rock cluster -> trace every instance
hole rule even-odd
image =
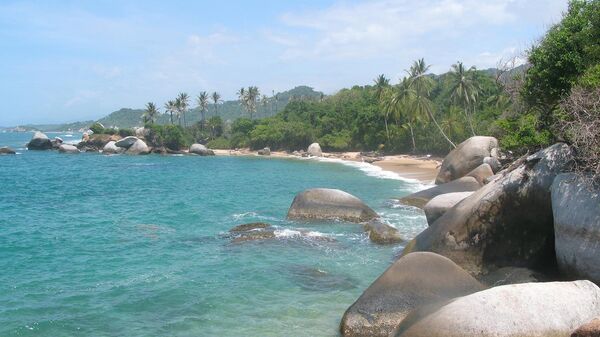
[[[198,155],[203,156],[215,156],[214,151],[213,151],[209,149],[204,145],[200,144],[192,144],[189,149],[189,153]]]

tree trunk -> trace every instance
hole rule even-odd
[[[384,117],[386,133],[388,143],[390,143],[390,138],[388,124],[388,114],[386,113]]]
[[[476,135],[474,129],[472,121],[472,117],[470,113],[468,111],[468,106],[466,103],[464,109],[466,117],[473,136],[475,136]]]
[[[409,129],[410,129],[412,144],[413,148],[412,152],[415,153],[416,153],[416,144],[415,140],[414,135],[412,124],[413,123],[408,123]]]
[[[429,116],[436,126],[444,138],[451,144],[453,148],[456,148],[456,146],[448,137],[444,132],[438,123],[433,115],[429,110],[428,112]]]

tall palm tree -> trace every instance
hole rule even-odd
[[[174,123],[173,118],[173,113],[176,111],[175,102],[176,101],[170,100],[164,105],[165,111],[165,113],[169,113],[170,117],[170,122],[173,126]]]
[[[388,135],[388,142],[389,140],[389,133],[388,122],[390,115],[393,115],[398,125],[401,119],[407,121],[401,126],[404,128],[408,128],[410,132],[412,142],[413,152],[416,152],[416,144],[414,134],[414,126],[418,119],[418,117],[412,108],[413,101],[415,96],[414,90],[410,86],[410,82],[408,78],[404,77],[396,87],[388,89],[384,92],[385,96],[384,99],[386,103],[384,107],[385,117],[386,132]]]
[[[260,92],[258,87],[254,86],[249,86],[245,94],[246,109],[250,116],[250,119],[253,119],[253,116],[256,112],[258,100],[260,96]]]
[[[269,104],[269,98],[265,95],[263,94],[260,99],[260,102],[263,109],[263,111],[266,117],[268,115],[267,112],[267,108]]]
[[[452,67],[449,77],[451,88],[451,100],[458,105],[462,105],[466,119],[474,137],[475,131],[473,126],[472,117],[469,111],[474,108],[479,93],[479,89],[473,75],[475,68],[473,67],[467,70],[462,62],[458,62],[452,66]]]
[[[199,107],[201,114],[201,120],[203,126],[205,122],[205,113],[206,113],[208,109],[209,99],[209,94],[205,91],[201,91],[197,98],[198,109]]]
[[[384,74],[380,74],[377,78],[374,79],[375,86],[374,84],[375,92],[375,99],[379,102],[380,102],[384,92],[384,90],[390,86],[390,79],[386,78]]]
[[[174,106],[175,110],[174,111],[178,120],[179,127],[180,126],[182,126],[181,120],[182,114],[182,102],[180,98],[181,97],[176,97],[175,101],[174,102]]]
[[[183,92],[181,93],[180,93],[178,97],[179,103],[180,113],[183,118],[183,122],[185,128],[186,124],[185,114],[187,111],[189,105],[188,100],[189,100],[189,96],[187,93]]]
[[[456,148],[456,146],[444,132],[440,125],[438,123],[433,113],[433,104],[429,98],[430,93],[434,85],[433,79],[426,75],[430,67],[425,62],[423,58],[413,62],[413,64],[408,72],[409,76],[409,84],[415,93],[412,106],[416,114],[427,116],[435,124],[439,131],[449,144],[454,148]]]
[[[149,101],[146,105],[146,109],[143,114],[142,117],[144,121],[144,125],[148,124],[154,124],[159,113],[159,112],[155,104]]]
[[[215,114],[216,117],[218,114],[218,105],[220,101],[221,95],[217,92],[213,92],[211,96],[213,102]]]

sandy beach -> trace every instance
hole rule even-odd
[[[379,167],[386,171],[393,172],[405,178],[414,179],[427,184],[432,183],[439,171],[442,159],[435,157],[404,155],[391,155],[375,158],[371,157],[361,156],[360,152],[341,152],[337,153],[329,152],[324,152],[322,157],[357,162],[367,162]],[[257,152],[246,149],[239,149],[237,150],[214,150],[216,155],[235,156],[258,156]],[[298,158],[297,156],[281,151],[271,151],[271,157],[286,158]]]

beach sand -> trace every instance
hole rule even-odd
[[[358,162],[366,161],[381,168],[386,171],[394,172],[402,177],[417,180],[427,184],[433,183],[438,173],[442,161],[440,158],[424,156],[400,155],[391,155],[378,158],[382,160],[375,160],[370,157],[362,157],[359,152],[350,152],[328,153],[324,152],[322,157]],[[213,150],[216,155],[239,156],[257,155],[256,151],[252,151],[248,149],[241,149],[237,150]],[[296,156],[280,151],[271,151],[271,157],[286,158],[297,158]]]

